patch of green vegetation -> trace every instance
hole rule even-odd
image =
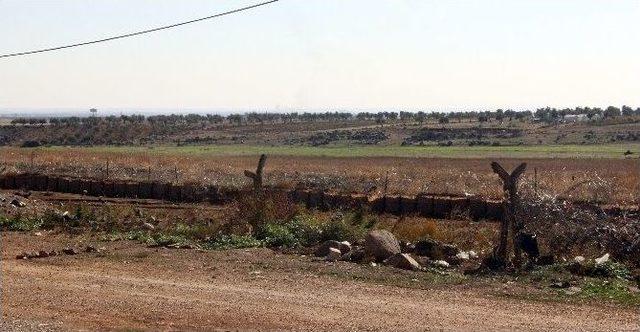
[[[356,213],[349,213],[345,214],[338,212],[333,215],[328,221],[322,221],[317,219],[310,215],[304,214],[299,214],[287,222],[282,223],[265,223],[256,231],[256,238],[263,241],[267,247],[278,247],[282,246],[286,247],[311,246],[327,240],[348,241],[352,242],[362,238],[366,232],[372,225],[362,214]]]
[[[5,216],[0,216],[0,230],[5,231],[33,231],[42,228],[44,223],[42,218],[31,218],[20,215],[17,215],[9,218]]]
[[[239,249],[261,247],[264,245],[263,241],[258,240],[250,235],[220,235],[210,240],[205,242],[202,246],[203,249],[214,250],[218,250]]]
[[[632,293],[629,288],[629,282],[625,280],[601,280],[596,279],[588,281],[582,285],[581,290],[577,295],[583,298],[597,300],[606,300],[630,306],[636,306],[640,305],[640,293]]]
[[[636,151],[640,150],[640,144],[635,143],[619,144],[575,145],[524,145],[502,146],[354,146],[313,147],[309,146],[256,146],[240,145],[172,146],[142,147],[128,147],[106,146],[77,148],[57,147],[49,147],[37,148],[46,150],[65,149],[78,149],[99,152],[147,153],[156,154],[187,154],[221,156],[232,156],[257,155],[264,153],[272,155],[325,157],[443,157],[458,158],[491,157],[543,158],[554,157],[577,158],[624,158],[624,154],[627,150]]]

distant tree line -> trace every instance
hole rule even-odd
[[[549,123],[558,122],[568,115],[583,115],[589,119],[600,118],[613,118],[621,116],[640,116],[640,107],[634,109],[626,105],[619,108],[612,105],[604,109],[596,107],[581,107],[560,109],[547,107],[537,109],[533,111],[528,110],[520,111],[498,109],[494,111],[412,112],[407,111],[361,112],[357,113],[341,112],[315,112],[263,113],[253,112],[241,114],[230,114],[225,116],[213,114],[180,114],[144,116],[140,115],[129,115],[97,117],[80,117],[24,118],[15,118],[10,123],[14,125],[37,125],[68,126],[109,127],[127,125],[145,125],[156,130],[165,131],[169,127],[176,129],[205,127],[213,125],[231,125],[235,126],[274,123],[326,122],[349,121],[372,121],[377,123],[394,122],[398,121],[423,123],[428,122],[446,123],[468,121],[489,122],[494,121],[525,121],[534,119],[540,121]]]

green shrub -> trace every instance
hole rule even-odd
[[[370,222],[365,220],[360,214],[352,213],[345,215],[341,213],[336,213],[331,219],[322,226],[322,233],[321,240],[323,241],[327,240],[348,241],[355,241],[362,238],[370,227]]]
[[[38,218],[30,218],[24,217],[20,215],[17,215],[11,218],[7,218],[6,216],[0,216],[0,230],[11,231],[31,231],[42,228],[43,223],[42,219]]]
[[[295,216],[292,220],[287,223],[287,227],[297,240],[297,244],[304,246],[309,246],[314,245],[320,242],[322,238],[323,229],[319,221],[317,221],[313,216],[302,214],[300,214]]]
[[[204,248],[214,250],[218,250],[237,249],[259,247],[263,246],[263,242],[258,240],[251,236],[247,235],[220,235],[208,241],[204,244]]]
[[[277,224],[273,223],[269,223],[264,225],[258,229],[258,231],[256,235],[258,239],[262,240],[267,246],[272,247],[278,247],[282,246],[289,247],[294,247],[299,244],[299,239],[295,235],[289,228],[288,225]]]

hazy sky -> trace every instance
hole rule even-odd
[[[423,108],[514,107],[640,104],[640,0],[537,0],[471,1],[435,0],[282,0],[274,4],[241,14],[138,37],[51,53],[14,58],[0,59],[0,108],[32,107],[215,108]],[[260,1],[198,0],[0,0],[0,53],[9,53],[109,36],[187,20],[251,4]]]

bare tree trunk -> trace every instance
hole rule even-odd
[[[503,217],[500,232],[500,241],[494,252],[494,257],[498,262],[500,266],[505,267],[509,260],[508,248],[509,230],[511,228],[512,242],[514,250],[514,264],[516,268],[520,268],[522,261],[521,249],[519,244],[522,228],[521,222],[517,220],[516,215],[517,207],[519,203],[519,199],[517,191],[517,185],[520,177],[526,169],[526,163],[522,163],[510,174],[500,165],[496,162],[492,162],[491,166],[495,173],[499,176],[503,183],[503,189],[505,196],[503,207]]]

